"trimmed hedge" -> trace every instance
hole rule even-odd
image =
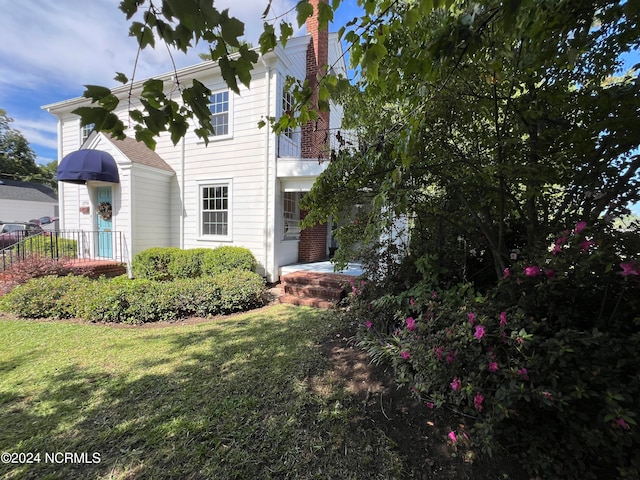
[[[257,262],[251,251],[243,247],[227,246],[223,246],[208,251],[203,258],[202,269],[203,274],[208,275],[214,275],[235,270],[242,270],[255,272],[257,266]]]
[[[170,280],[172,277],[168,267],[174,260],[176,254],[182,250],[176,247],[154,247],[143,251],[135,255],[132,261],[132,271],[136,277],[145,279],[161,281],[166,280]]]
[[[137,278],[144,279],[162,281],[178,279],[197,278],[204,276],[239,270],[255,272],[257,265],[257,261],[251,251],[243,247],[223,246],[212,249],[202,248],[183,250],[173,247],[154,247],[139,253],[134,257],[132,264],[133,273]]]
[[[92,280],[84,277],[70,276],[64,277],[48,276],[31,280],[15,289],[0,299],[0,309],[27,318],[82,318],[88,321],[140,324],[157,321],[172,321],[191,316],[205,317],[242,311],[261,306],[266,303],[266,292],[263,278],[253,272],[236,271],[195,279],[182,279],[171,282],[161,282],[144,279],[129,280],[126,276],[109,279]]]
[[[202,268],[203,258],[212,250],[207,248],[196,248],[198,249],[179,250],[173,253],[173,257],[168,266],[168,271],[173,279],[198,278],[203,275]]]

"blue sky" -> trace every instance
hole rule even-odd
[[[137,49],[136,41],[128,36],[128,23],[117,7],[119,0],[0,0],[0,105],[14,120],[12,127],[21,131],[37,155],[37,163],[44,164],[57,159],[56,121],[53,116],[42,110],[41,106],[80,96],[86,84],[115,86],[115,72],[123,72],[130,77]],[[215,0],[217,9],[229,8],[231,14],[245,22],[245,38],[255,45],[262,30],[261,16],[268,0]],[[171,58],[165,48],[143,51],[135,78],[140,79],[172,70]],[[332,30],[337,31],[339,27],[355,17],[359,11],[356,0],[344,0],[337,13]],[[289,20],[295,24],[295,0],[272,0],[272,15],[282,15],[290,11]],[[178,68],[199,63],[198,53],[206,50],[206,46],[199,46],[188,54],[173,53]],[[627,57],[627,67],[640,62],[640,56],[636,53]],[[640,206],[636,206],[635,211],[640,215]]]
[[[86,83],[112,87],[118,85],[113,79],[116,72],[122,72],[130,78],[138,45],[128,34],[128,22],[118,8],[119,0],[0,0],[0,105],[14,121],[10,126],[21,131],[37,155],[37,163],[44,164],[57,159],[56,120],[40,106],[80,96]],[[220,11],[228,7],[230,14],[245,22],[245,38],[256,46],[262,29],[261,15],[267,4],[267,0],[216,0],[215,5]],[[170,56],[165,48],[143,50],[135,78],[140,79],[171,71],[172,67]],[[335,25],[342,25],[357,15],[357,0],[343,0],[335,20]],[[288,19],[295,25],[295,0],[273,0],[271,15],[283,15],[291,10]],[[201,62],[197,54],[207,50],[203,44],[187,54],[173,53],[178,68]]]

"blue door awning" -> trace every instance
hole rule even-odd
[[[57,169],[57,177],[58,181],[81,184],[85,184],[89,180],[101,181],[113,183],[119,183],[119,176],[117,166],[115,160],[109,153],[99,150],[85,149],[81,149],[65,156],[61,161]]]

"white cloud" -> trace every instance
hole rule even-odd
[[[3,40],[0,45],[0,82],[35,89],[47,84],[60,84],[79,87],[88,83],[114,85],[113,78],[117,70],[131,77],[137,51],[137,45],[134,39],[128,36],[129,23],[114,0],[64,0],[42,0],[23,2],[4,2],[0,19],[0,29],[3,33]],[[231,0],[219,0],[214,3],[219,10],[229,8],[230,15],[236,16],[245,23],[245,38],[256,45],[262,29],[262,20],[260,16],[268,0],[244,0],[241,5]],[[158,44],[155,49],[146,48],[141,54],[135,78],[143,78],[172,70],[171,58],[164,45]],[[179,67],[199,62],[197,51],[206,51],[206,45],[198,45],[195,52],[185,55],[180,52],[173,52],[174,58]],[[280,15],[289,10],[295,4],[290,0],[275,0],[271,12]],[[291,13],[288,18],[295,21],[295,14]]]
[[[85,84],[115,86],[114,75],[119,71],[131,78],[137,52],[137,42],[128,36],[129,22],[118,8],[119,0],[1,0],[0,28],[3,37],[0,46],[0,107],[17,120],[12,126],[20,130],[40,157],[51,156],[51,150],[56,148],[56,120],[40,111],[40,106],[81,95]],[[221,11],[228,8],[230,15],[238,18],[245,23],[245,39],[256,46],[263,27],[261,16],[269,0],[214,0],[215,7]],[[173,68],[171,57],[162,43],[154,49],[147,48],[140,55],[135,78],[140,79],[167,72]],[[296,18],[295,7],[297,0],[273,0],[269,19],[287,14],[284,18],[295,25]],[[207,51],[206,45],[199,45],[188,55],[174,53],[174,60],[178,68],[201,62],[197,53]]]

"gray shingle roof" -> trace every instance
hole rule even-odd
[[[0,178],[0,199],[49,203],[54,204],[58,203],[58,199],[54,190],[47,186],[33,182],[26,182]]]

